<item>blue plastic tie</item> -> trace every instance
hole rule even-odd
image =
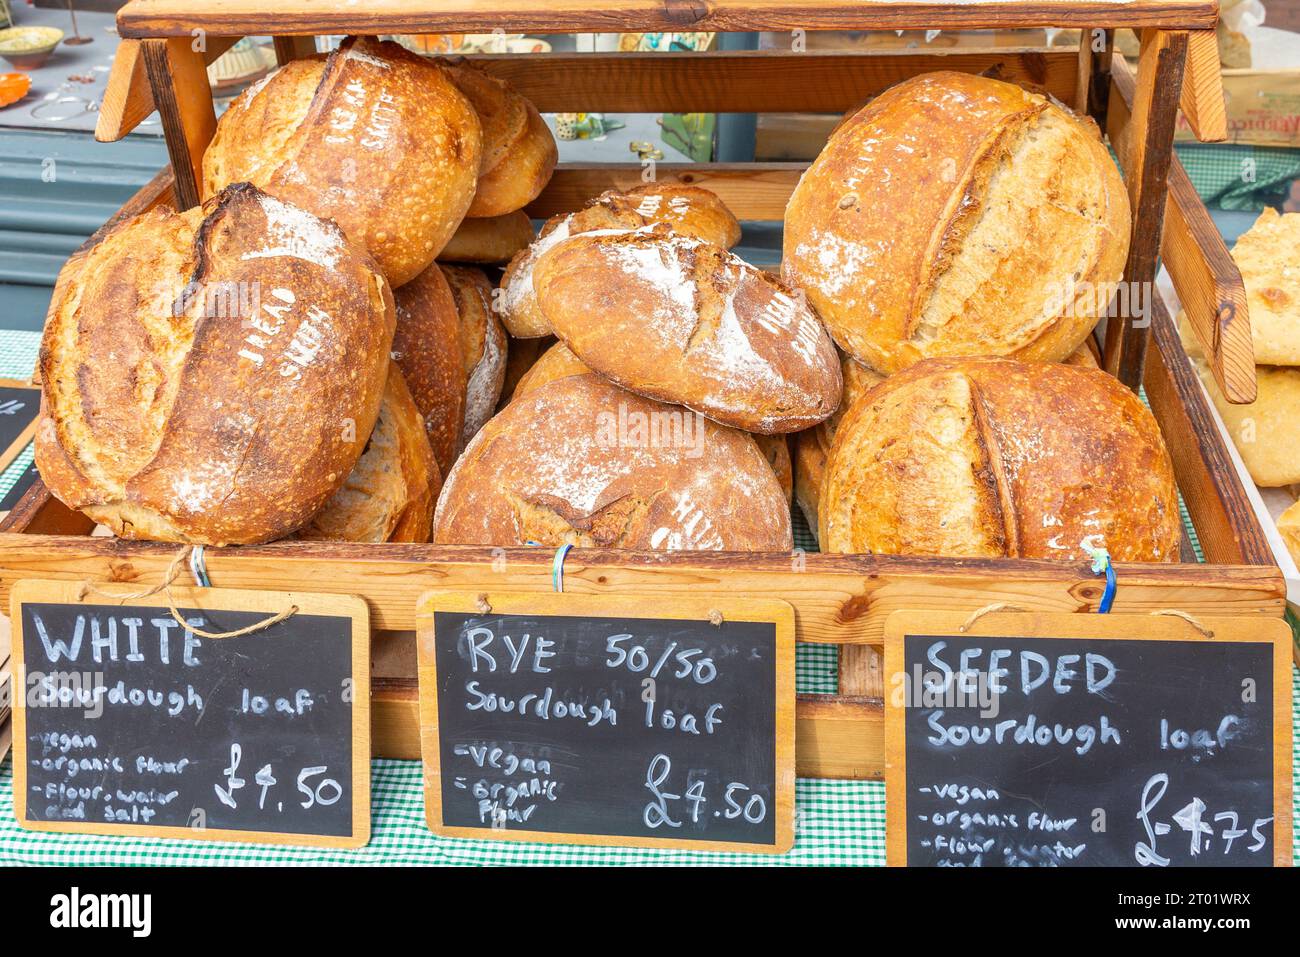
[[[198,585],[205,588],[212,586],[206,569],[204,555],[205,545],[196,545],[191,549],[189,557],[189,565],[193,576]]]
[[[1117,587],[1117,577],[1108,552],[1105,548],[1092,548],[1086,545],[1084,547],[1092,557],[1092,572],[1099,575],[1105,573],[1106,583],[1098,609],[1098,614],[1110,613]]]
[[[556,592],[563,593],[563,564],[566,556],[573,546],[567,543],[557,548],[553,563],[553,587]]]

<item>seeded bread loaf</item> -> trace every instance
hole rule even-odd
[[[507,355],[506,338],[491,308],[492,286],[482,270],[472,267],[442,265],[442,269],[450,287],[459,317],[461,350],[466,386],[461,447],[468,441],[494,413],[503,387]]]
[[[528,543],[651,550],[789,551],[791,542],[788,507],[771,469],[750,437],[687,412],[630,394],[594,374],[560,378],[515,399],[484,427],[466,449],[444,485],[435,516],[434,541],[444,544],[521,545]]]
[[[830,139],[793,192],[785,213],[783,279],[804,291],[841,348],[885,375],[934,356],[996,355],[1057,362],[1078,348],[1095,324],[1123,270],[1129,244],[1130,210],[1124,183],[1090,120],[1078,117],[1050,99],[1008,83],[974,75],[944,72],[915,76],[887,90],[855,114]]]
[[[463,445],[467,375],[461,340],[461,326],[456,300],[440,265],[434,263],[394,293],[396,308],[396,328],[391,357],[400,370],[424,422],[430,445],[442,475],[450,469]]]
[[[531,220],[524,211],[518,210],[498,217],[464,219],[438,257],[439,261],[452,263],[493,264],[505,263],[531,243],[534,237]]]
[[[478,117],[443,67],[390,42],[354,36],[324,59],[294,60],[244,91],[221,117],[203,160],[203,192],[208,196],[230,183],[247,181],[280,198],[338,223],[353,241],[367,248],[393,287],[403,285],[431,263],[456,230],[473,199],[480,166],[481,138]]]
[[[387,381],[376,424],[366,444],[365,450],[346,480],[316,516],[298,532],[298,538],[360,542],[428,542],[431,530],[433,509],[442,481],[426,435],[422,418],[396,364],[390,363]]]
[[[819,540],[823,551],[961,557],[1017,557],[1087,561],[1089,546],[1106,548],[1116,562],[1177,562],[1181,524],[1172,466],[1156,422],[1137,396],[1104,372],[1055,363],[1023,362],[998,358],[930,359],[877,385],[851,408],[837,428],[821,490]]]
[[[394,327],[392,295],[371,259],[347,241],[339,227],[240,183],[183,214],[161,207],[117,226],[68,269],[74,270],[50,308],[41,350],[42,410],[36,437],[36,465],[52,494],[123,537],[220,545],[262,542],[286,536],[317,513],[352,471],[375,422],[384,386]]]
[[[698,238],[729,249],[739,241],[741,230],[739,222],[714,193],[698,187],[663,184],[646,184],[624,192],[606,191],[575,213],[553,217],[546,222],[531,245],[514,256],[502,279],[498,313],[512,337],[528,338],[549,334],[550,329],[536,302],[532,271],[538,259],[551,247],[573,235],[600,229],[636,229],[657,223],[665,224],[677,233]]]
[[[798,431],[825,419],[840,405],[841,377],[838,358],[830,338],[812,310],[778,281],[717,246],[658,226],[633,232],[604,230],[577,235],[543,253],[534,270],[534,284],[543,314],[560,339],[588,367],[625,388],[651,398],[683,405],[726,425],[764,434]]]

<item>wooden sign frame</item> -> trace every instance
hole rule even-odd
[[[26,724],[24,641],[21,605],[41,602],[90,606],[112,604],[113,599],[100,596],[79,597],[83,586],[78,582],[26,579],[15,583],[11,597],[13,687],[14,813],[19,825],[28,830],[127,836],[357,849],[369,843],[371,827],[371,767],[370,636],[368,605],[359,596],[316,593],[172,586],[169,593],[177,609],[252,612],[272,616],[295,604],[301,614],[341,617],[352,619],[351,651],[354,694],[352,705],[352,834],[341,836],[233,829],[30,820],[27,815]],[[160,594],[143,598],[121,597],[119,604],[167,609],[167,595]],[[140,589],[138,583],[119,586],[100,584],[95,587],[104,592],[121,591],[124,596]]]
[[[1208,636],[1187,621],[1173,615],[1042,613],[999,611],[983,615],[967,626],[970,615],[903,610],[892,613],[885,622],[884,668],[885,682],[885,717],[886,849],[888,866],[907,866],[907,809],[904,710],[891,704],[895,676],[903,671],[903,640],[905,636],[938,636],[1132,640],[1152,640],[1269,643],[1273,644],[1273,752],[1274,866],[1292,865],[1292,772],[1291,629],[1283,619],[1231,617],[1198,618],[1198,622],[1214,636]]]
[[[7,468],[24,448],[33,440],[39,416],[39,406],[41,394],[41,390],[39,386],[27,381],[11,379],[0,379],[0,388],[20,389],[31,392],[35,401],[36,412],[28,424],[8,446],[0,450],[0,472]]]
[[[643,595],[600,595],[557,593],[476,593],[432,590],[421,595],[417,608],[417,644],[421,749],[424,767],[426,819],[430,831],[440,836],[486,840],[505,840],[602,846],[782,854],[792,849],[794,838],[795,742],[795,630],[793,606],[781,600],[738,600],[732,597],[649,600]],[[775,710],[775,761],[776,815],[775,844],[765,845],[737,842],[565,833],[559,832],[450,826],[443,824],[434,613],[443,612],[541,616],[612,617],[652,621],[669,620],[707,621],[718,612],[728,621],[774,622],[776,643]],[[485,601],[491,610],[483,611]]]

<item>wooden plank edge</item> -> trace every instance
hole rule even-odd
[[[1202,142],[1224,142],[1228,135],[1226,109],[1216,31],[1212,29],[1190,31],[1188,54],[1180,101],[1182,111],[1198,140]]]

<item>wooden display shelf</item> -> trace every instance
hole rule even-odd
[[[243,0],[132,0],[118,17],[126,42],[114,68],[115,107],[97,132],[104,140],[122,136],[157,103],[173,162],[105,226],[165,202],[185,208],[197,201],[197,171],[215,123],[203,52],[192,49],[191,30],[208,30],[223,43],[245,34],[274,35],[281,59],[308,54],[300,35],[354,31],[377,33],[480,29],[600,30],[1067,26],[1144,28],[1144,57],[1136,74],[1090,50],[1012,48],[922,52],[543,55],[475,58],[535,100],[540,109],[843,112],[904,77],[939,68],[990,74],[1038,86],[1091,113],[1117,146],[1135,212],[1127,281],[1153,281],[1167,201],[1175,210],[1162,252],[1215,369],[1241,397],[1253,391],[1248,318],[1239,274],[1195,194],[1169,175],[1175,115],[1189,48],[1189,32],[1213,29],[1215,4],[1160,0],[1120,3],[970,3],[962,5],[716,0],[690,4],[619,0],[594,10],[572,2],[381,0],[353,7],[295,1],[270,5]],[[578,548],[565,561],[565,589],[576,593],[629,592],[669,601],[678,596],[780,597],[794,606],[798,640],[840,645],[840,695],[800,695],[797,708],[798,774],[825,777],[880,777],[884,763],[880,648],[887,614],[905,608],[970,612],[999,601],[1038,611],[1095,612],[1104,584],[1086,565],[1024,560],[963,560],[884,556],[627,552]],[[1134,388],[1142,384],[1170,449],[1181,490],[1208,563],[1118,566],[1117,613],[1177,608],[1193,615],[1284,615],[1285,587],[1167,312],[1157,302],[1151,326],[1113,321],[1106,364]],[[207,569],[216,586],[309,589],[362,595],[377,631],[410,631],[419,594],[434,587],[483,593],[552,590],[550,549],[422,545],[280,542],[206,551]],[[0,601],[23,578],[157,583],[174,557],[178,546],[90,536],[91,521],[59,504],[38,481],[0,526]],[[741,220],[779,220],[804,164],[657,164],[658,180],[698,184],[715,190]],[[418,756],[417,689],[413,671],[377,676],[373,688],[375,754]],[[641,165],[564,164],[528,211],[537,217],[572,210],[605,189],[642,183]],[[1213,87],[1200,82],[1191,95],[1201,117],[1213,117]]]

